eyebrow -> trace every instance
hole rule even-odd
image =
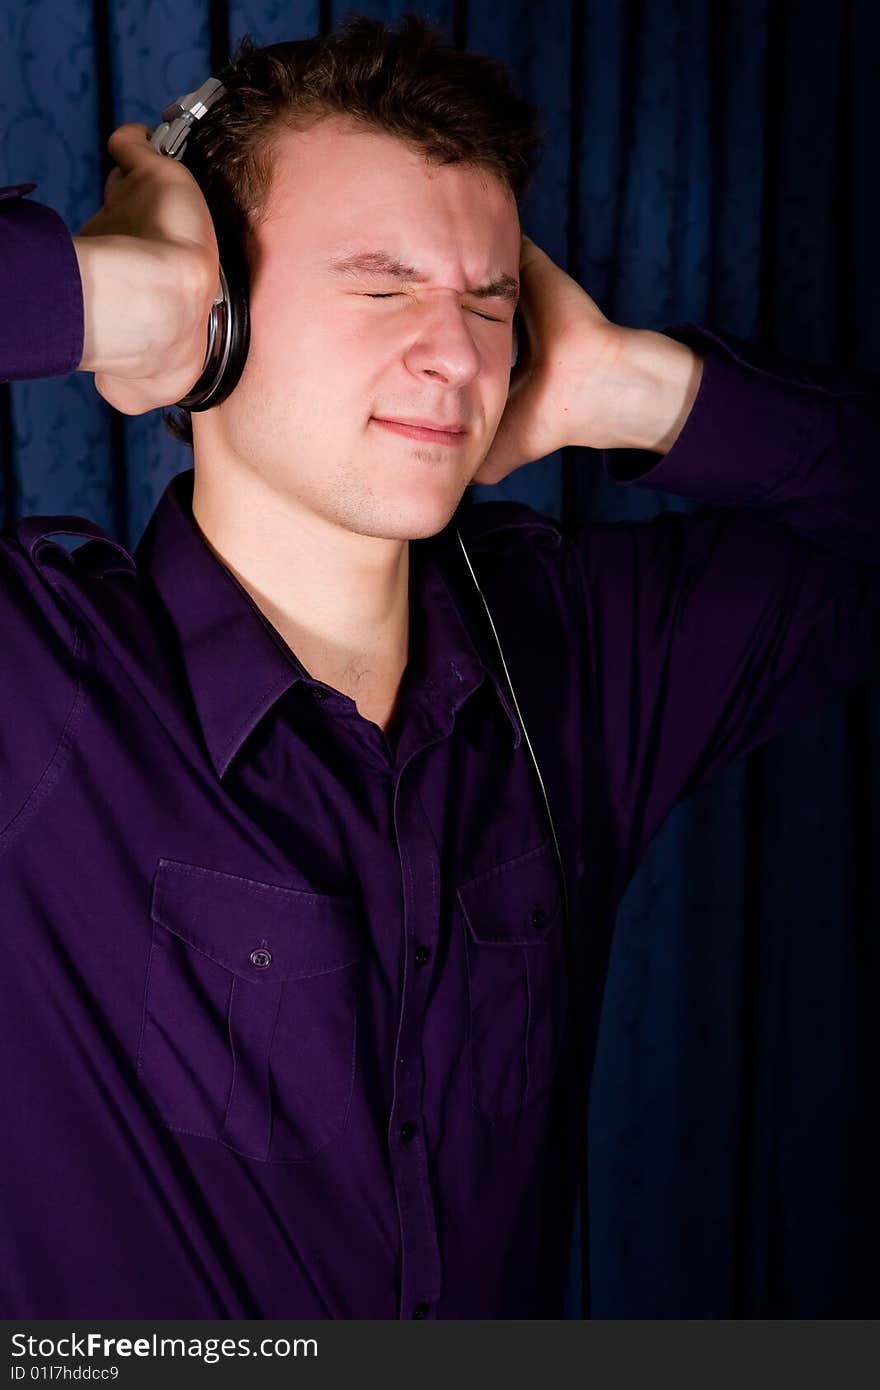
[[[390,277],[410,283],[427,283],[432,277],[412,266],[406,265],[390,253],[380,250],[358,252],[331,260],[326,264],[333,273],[352,277],[375,276]],[[502,298],[516,305],[519,297],[519,282],[506,273],[487,284],[469,289],[464,292],[479,298]]]

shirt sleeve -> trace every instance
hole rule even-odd
[[[71,233],[57,212],[24,196],[37,186],[33,182],[0,188],[0,380],[33,379],[67,374],[76,371],[82,358],[84,335],[83,289]]]
[[[782,362],[738,340],[685,324],[666,331],[704,355],[703,376],[694,405],[673,448],[663,457],[636,450],[605,451],[603,463],[610,478],[624,485],[668,492],[704,503],[692,516],[670,511],[645,522],[586,525],[572,543],[586,604],[592,692],[612,801],[643,851],[675,804],[726,765],[766,742],[871,673],[876,657],[877,612],[880,605],[880,393],[876,377]]]

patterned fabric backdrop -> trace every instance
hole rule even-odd
[[[877,689],[863,688],[729,769],[674,811],[627,891],[618,916],[590,1113],[592,1315],[612,1318],[847,1317],[876,1315],[880,1135],[875,1104],[878,1040],[878,799],[880,756]],[[880,122],[880,9],[874,0],[518,0],[447,1],[422,8],[460,44],[501,57],[545,115],[546,155],[522,217],[524,230],[584,285],[613,320],[652,329],[687,319],[765,343],[793,356],[880,368],[876,228],[880,222],[876,143]],[[0,182],[38,181],[34,197],[55,207],[75,232],[101,203],[110,130],[126,120],[157,124],[162,106],[215,71],[242,32],[264,44],[332,28],[349,7],[279,0],[13,0],[0,10]],[[0,385],[0,454],[5,515],[79,512],[134,546],[166,482],[192,458],[164,429],[158,411],[136,419],[116,415],[97,394],[90,375]],[[609,483],[592,451],[574,450],[533,463],[479,497],[514,496],[564,521],[630,520],[695,503]],[[581,1270],[576,1246],[570,1284],[570,1316],[580,1317]],[[390,17],[413,6],[364,2],[359,12]]]

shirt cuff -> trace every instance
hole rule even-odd
[[[27,183],[0,188],[0,380],[34,379],[68,374],[77,370],[82,357],[84,338],[84,311],[82,282],[72,237],[60,215],[50,207],[24,198],[37,184]]]
[[[602,450],[603,464],[610,479],[618,484],[660,491],[724,506],[768,502],[783,489],[813,431],[826,425],[829,412],[825,385],[809,375],[809,367],[778,358],[759,346],[689,323],[662,330],[669,336],[689,346],[703,358],[702,377],[693,406],[675,443],[665,455],[634,449]]]

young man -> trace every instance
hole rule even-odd
[[[671,807],[715,772],[857,681],[868,670],[877,599],[876,397],[750,364],[748,349],[697,329],[660,334],[617,327],[520,229],[507,128],[440,119],[485,95],[486,121],[504,97],[458,55],[363,22],[350,41],[313,41],[223,75],[233,95],[205,118],[204,143],[246,212],[252,337],[242,379],[222,404],[191,419],[195,469],[170,484],[134,556],[77,520],[23,520],[1,540],[3,881],[6,946],[2,1015],[4,1225],[0,1301],[4,1317],[552,1317],[561,1315],[583,1105],[573,1059],[589,1069],[615,905]],[[131,414],[177,402],[199,377],[219,262],[208,198],[189,170],[152,152],[144,126],[115,131],[105,206],[72,243],[56,214],[6,189],[0,237],[27,328],[3,319],[0,374],[11,377],[86,369],[111,403]],[[469,483],[496,479],[567,444],[649,452],[608,457],[616,479],[752,510],[563,534],[557,524],[516,502],[460,508]],[[458,526],[499,629],[515,700],[464,569]],[[564,901],[576,944],[580,1036],[568,1031]],[[514,297],[528,332],[529,364],[508,398]],[[323,97],[308,119],[282,120],[307,68]],[[562,853],[564,892],[546,808],[528,756],[521,721],[533,740]],[[485,144],[441,163],[452,128],[489,130]],[[72,556],[47,538],[71,527],[93,537]],[[223,134],[251,162],[223,164]],[[264,159],[262,185],[234,182]]]

